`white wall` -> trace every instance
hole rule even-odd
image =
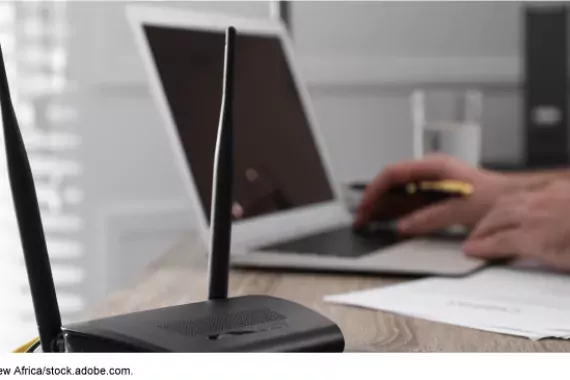
[[[444,88],[450,101],[454,95],[451,90],[474,86],[484,91],[484,158],[491,160],[516,160],[520,155],[520,96],[518,85],[520,71],[519,48],[520,24],[519,19],[520,3],[476,3],[314,2],[296,2],[292,4],[293,33],[299,66],[307,82],[340,181],[369,178],[387,164],[411,155],[411,130],[408,101],[410,90],[416,87]],[[73,27],[70,73],[77,83],[76,102],[80,104],[84,118],[81,133],[85,142],[84,156],[91,231],[88,239],[92,257],[98,257],[95,271],[108,277],[94,293],[94,297],[119,285],[122,281],[121,274],[132,274],[192,226],[192,211],[189,206],[157,113],[145,83],[145,76],[124,17],[122,2],[72,2],[69,7]],[[257,17],[269,17],[268,2],[179,2],[170,5],[236,13]],[[165,218],[172,222],[163,226]]]
[[[386,164],[411,155],[411,129],[409,105],[409,94],[415,87],[442,91],[441,101],[434,106],[442,109],[454,104],[454,98],[467,88],[477,88],[484,92],[483,139],[483,158],[488,161],[516,161],[521,158],[520,110],[521,94],[519,90],[520,74],[521,2],[300,2],[293,4],[293,24],[296,49],[307,77],[320,120],[326,130],[340,180],[348,180],[371,177]],[[314,22],[316,14],[319,22]]]
[[[482,2],[301,2],[293,4],[293,23],[299,52],[304,54],[327,53],[335,55],[341,53],[352,56],[375,54],[384,57],[486,57],[517,56],[520,36],[518,32],[520,2],[496,2],[489,4]],[[315,15],[320,15],[316,23]]]

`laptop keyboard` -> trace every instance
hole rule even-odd
[[[349,226],[334,229],[295,239],[263,247],[256,251],[277,251],[281,253],[287,253],[321,255],[343,257],[359,257],[406,240],[406,238],[397,235],[393,230],[387,229],[377,229],[356,231]]]

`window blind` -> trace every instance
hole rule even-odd
[[[77,153],[82,143],[74,132],[77,127],[74,123],[74,110],[66,105],[61,96],[66,90],[67,36],[66,1],[43,1],[39,2],[3,1],[0,5],[0,40],[4,53],[14,104],[30,160],[39,200],[63,321],[76,317],[84,308],[80,290],[83,285],[83,272],[80,263],[83,252],[80,235],[83,226],[80,211],[83,195],[79,181],[82,172]],[[36,336],[37,332],[9,184],[2,135],[0,162],[1,173],[0,194],[0,351],[7,352],[24,342]]]

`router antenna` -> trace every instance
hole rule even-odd
[[[58,352],[56,341],[61,332],[61,320],[41,218],[34,182],[25,147],[12,102],[7,77],[3,54],[0,46],[0,101],[8,172],[24,256],[41,346],[43,352]]]
[[[217,141],[214,161],[212,197],[211,204],[211,241],[209,267],[209,300],[227,298],[228,288],[229,266],[231,243],[231,233],[232,221],[231,217],[233,170],[233,99],[234,73],[234,49],[236,31],[234,27],[228,27],[226,31],[225,56],[222,101],[219,121]]]

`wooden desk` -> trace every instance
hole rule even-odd
[[[322,313],[338,323],[345,335],[347,351],[370,352],[453,352],[464,351],[469,352],[570,351],[570,341],[551,340],[536,342],[521,338],[469,329],[376,311],[330,304],[322,301],[324,295],[380,286],[403,280],[343,275],[305,274],[232,270],[230,282],[230,295],[265,294],[293,300]],[[150,266],[135,283],[110,295],[90,313],[89,318],[119,314],[140,310],[204,300],[206,296],[206,272],[207,262],[204,249],[196,237],[191,236]]]

